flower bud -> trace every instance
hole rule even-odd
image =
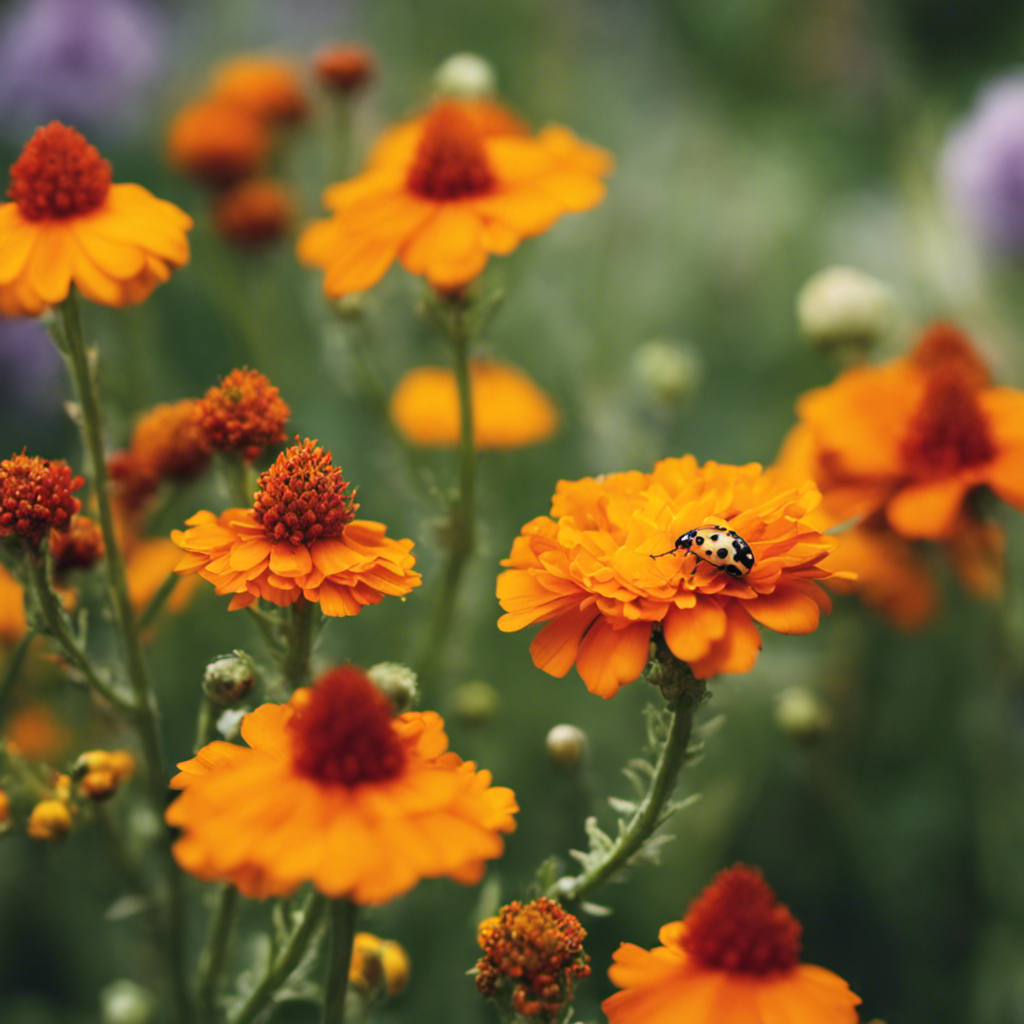
[[[396,996],[406,987],[410,973],[410,961],[405,949],[395,941],[381,939],[371,933],[357,932],[354,938],[349,973],[349,981],[353,988],[365,997],[372,998],[379,995]]]
[[[238,704],[250,693],[255,683],[255,679],[252,664],[243,652],[237,651],[230,654],[219,657],[209,663],[204,672],[203,689],[211,701],[223,707],[228,707]]]
[[[894,328],[896,317],[896,301],[892,290],[881,281],[854,268],[834,265],[819,272],[807,281],[798,294],[796,306],[801,331],[813,345],[825,349],[869,350]]]
[[[31,838],[42,841],[49,841],[63,839],[71,829],[72,823],[71,811],[63,801],[51,798],[40,801],[33,809],[28,819],[27,832]]]
[[[826,705],[815,691],[801,686],[792,686],[781,691],[778,695],[774,713],[776,722],[780,729],[788,735],[803,743],[813,743],[820,739],[829,729],[831,722],[831,715]]]
[[[411,964],[409,956],[404,948],[400,943],[390,940],[384,940],[381,945],[380,953],[383,966],[386,991],[389,996],[396,996],[404,990],[408,983],[411,971]]]
[[[332,44],[323,48],[315,55],[313,63],[315,73],[323,85],[344,94],[352,93],[364,87],[373,77],[375,66],[374,54],[368,48],[354,44]]]
[[[560,724],[551,728],[547,735],[545,743],[548,756],[552,763],[557,767],[568,770],[575,769],[581,762],[586,752],[587,744],[586,734],[579,728],[572,724]]]
[[[488,682],[476,680],[461,684],[452,692],[451,703],[453,713],[467,725],[482,725],[492,720],[500,708],[501,700],[497,690]]]
[[[381,662],[367,669],[367,675],[374,684],[390,701],[397,715],[414,707],[418,700],[417,675],[413,670],[397,662]]]
[[[128,979],[120,979],[104,987],[100,993],[101,1015],[102,1024],[149,1024],[154,1019],[155,1001],[150,991]]]
[[[668,339],[656,338],[643,343],[634,351],[630,365],[631,375],[647,397],[665,406],[674,405],[692,399],[699,387],[703,376],[703,362],[698,352],[693,346]]]
[[[435,72],[433,80],[437,94],[460,99],[486,99],[494,96],[497,91],[496,74],[492,65],[481,57],[472,53],[464,52],[455,54],[442,63]]]

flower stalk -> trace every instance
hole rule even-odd
[[[202,1024],[214,1024],[218,1020],[217,1007],[217,995],[221,977],[226,961],[238,903],[239,892],[234,885],[225,884],[220,887],[215,908],[211,921],[208,939],[200,958],[198,972],[198,1010]]]
[[[313,602],[301,598],[290,607],[287,647],[282,672],[285,684],[290,692],[309,683],[311,675],[311,655],[316,630],[317,610]]]
[[[356,905],[348,899],[332,900],[329,913],[330,923],[330,943],[322,1020],[323,1024],[343,1024],[345,1015],[345,1000],[347,990],[357,910]]]

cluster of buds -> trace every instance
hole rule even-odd
[[[67,463],[61,460],[50,460],[22,454],[0,461],[0,537],[17,536],[33,550],[38,550],[43,540],[54,531],[61,533],[69,529],[73,516],[80,510],[81,502],[72,493],[85,483],[82,477],[73,475]]]
[[[407,985],[410,974],[410,960],[405,950],[397,941],[381,939],[371,933],[359,932],[354,936],[349,972],[349,984],[367,1003],[398,995]]]
[[[71,519],[68,529],[64,532],[52,529],[49,540],[53,561],[55,574],[59,578],[74,570],[91,568],[105,556],[105,546],[101,528],[96,521],[79,513]]]
[[[135,760],[131,753],[125,750],[92,750],[81,753],[75,764],[74,771],[79,793],[82,797],[95,801],[101,801],[110,798],[120,786],[131,779],[135,771]]]

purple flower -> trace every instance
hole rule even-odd
[[[1024,72],[998,80],[984,91],[971,115],[951,132],[944,143],[940,169],[946,193],[954,209],[987,248],[1006,253],[1024,253]]]
[[[58,411],[63,394],[63,376],[60,372],[61,360],[40,321],[31,319],[0,319],[0,404],[5,412],[40,419],[50,417]]]
[[[141,96],[159,73],[165,32],[162,19],[149,0],[21,0],[4,20],[0,33],[0,116],[20,129],[57,118],[79,126],[106,128],[122,125],[136,113]]]

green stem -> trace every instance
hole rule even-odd
[[[209,696],[203,693],[197,718],[196,734],[194,748],[197,751],[213,740],[216,734],[217,708]]]
[[[328,142],[327,181],[332,182],[342,180],[351,174],[351,168],[353,105],[350,96],[335,92],[330,97],[330,115]]]
[[[149,793],[155,811],[162,818],[167,796],[167,775],[155,699],[149,679],[138,630],[128,591],[124,558],[117,538],[104,449],[102,412],[95,375],[95,353],[88,350],[83,334],[76,295],[73,289],[66,299],[56,307],[59,326],[57,341],[69,371],[79,405],[77,419],[91,477],[105,549],[108,589],[115,624],[124,649],[128,677],[134,696],[134,718],[146,764]],[[191,1020],[190,997],[184,974],[182,951],[183,937],[180,891],[180,875],[170,853],[169,843],[162,843],[162,857],[166,871],[169,927],[167,951],[179,1020]]]
[[[252,505],[255,488],[251,464],[239,455],[232,453],[226,453],[221,461],[222,472],[231,501],[235,502],[240,507],[247,508]]]
[[[467,306],[463,300],[455,299],[450,302],[444,322],[451,342],[453,363],[459,398],[460,426],[458,490],[450,505],[446,531],[447,555],[440,593],[422,657],[418,661],[418,672],[423,679],[433,675],[441,661],[448,638],[465,566],[473,553],[475,542],[476,454],[474,442],[474,423],[469,362],[470,343]]]
[[[676,661],[680,669],[677,677],[682,683],[668,702],[672,718],[667,738],[659,756],[649,790],[624,831],[616,840],[604,859],[575,877],[559,879],[547,894],[551,897],[570,902],[579,901],[622,869],[639,850],[663,820],[663,812],[675,789],[680,770],[685,761],[693,724],[694,714],[704,695],[704,683],[692,678],[687,665]]]
[[[181,577],[174,573],[170,573],[165,579],[149,602],[139,615],[137,624],[140,631],[144,630],[150,626],[159,615],[176,586],[181,581]]]
[[[254,605],[249,605],[244,609],[259,632],[269,652],[276,663],[280,664],[285,652],[275,622],[268,617],[264,612]]]
[[[300,923],[291,935],[280,955],[270,966],[263,978],[237,1013],[229,1019],[228,1024],[249,1024],[260,1015],[277,991],[297,967],[317,930],[327,906],[327,901],[317,894],[312,899],[306,910]]]
[[[27,630],[9,653],[0,676],[0,724],[3,721],[9,697],[17,680],[21,668],[35,633],[31,630]]]
[[[314,634],[315,614],[316,609],[313,603],[301,598],[296,603],[290,606],[290,622],[287,651],[282,669],[282,673],[286,685],[290,691],[309,683],[311,673],[310,661]]]
[[[345,1003],[357,911],[356,905],[349,900],[343,898],[332,900],[329,913],[331,930],[329,958],[322,1017],[323,1024],[343,1024],[345,1015]]]
[[[198,972],[198,1004],[200,1019],[205,1024],[214,1024],[217,1020],[217,997],[221,975],[225,965],[238,902],[239,892],[235,886],[229,883],[221,886],[211,923],[207,943],[200,957]]]

